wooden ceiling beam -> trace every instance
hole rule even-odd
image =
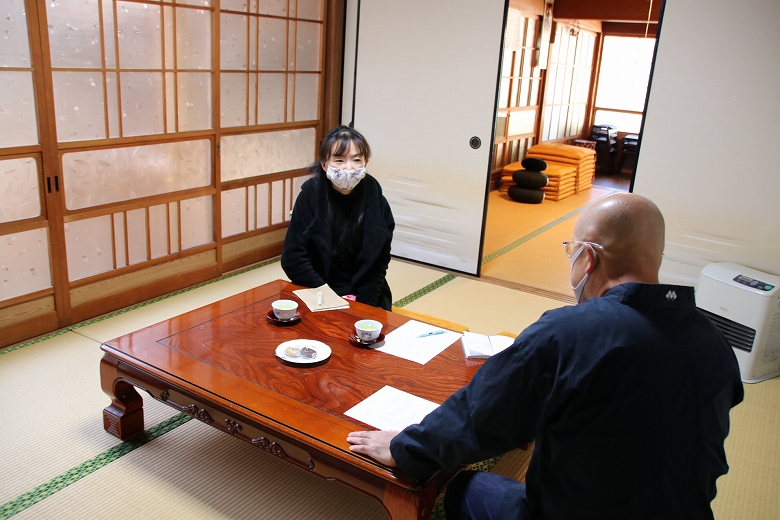
[[[644,22],[648,21],[648,11],[650,11],[650,22],[658,21],[663,0],[652,0],[652,10],[650,0],[555,0],[553,6],[553,17],[556,18],[585,20],[589,19],[605,21]]]
[[[657,33],[657,23],[651,23],[649,24],[641,23],[602,22],[602,34],[606,36],[642,37],[644,37],[647,30],[647,37],[655,38]]]

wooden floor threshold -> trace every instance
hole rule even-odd
[[[481,276],[478,280],[488,283],[535,295],[540,296],[570,304],[574,304],[577,302],[572,295],[566,295],[517,283],[492,277]]]

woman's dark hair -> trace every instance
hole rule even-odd
[[[341,126],[333,129],[326,134],[320,142],[319,155],[319,163],[327,162],[331,155],[344,155],[349,149],[351,143],[354,143],[358,150],[363,156],[366,161],[370,158],[371,151],[367,141],[363,135],[354,129],[346,126]]]

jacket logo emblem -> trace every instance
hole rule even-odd
[[[668,291],[665,296],[667,300],[671,302],[671,301],[676,300],[677,296],[675,292],[672,290]]]

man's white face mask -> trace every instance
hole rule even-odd
[[[570,284],[574,292],[577,303],[579,303],[581,299],[582,293],[585,285],[589,277],[590,273],[586,273],[576,287],[574,286],[571,280],[571,271],[570,273]],[[583,251],[587,245],[583,244],[575,254],[571,258],[571,268],[573,271],[573,266],[576,261],[578,257]]]
[[[354,170],[343,170],[327,165],[326,176],[336,188],[345,191],[352,191],[366,175],[366,168],[364,167],[358,168]]]

